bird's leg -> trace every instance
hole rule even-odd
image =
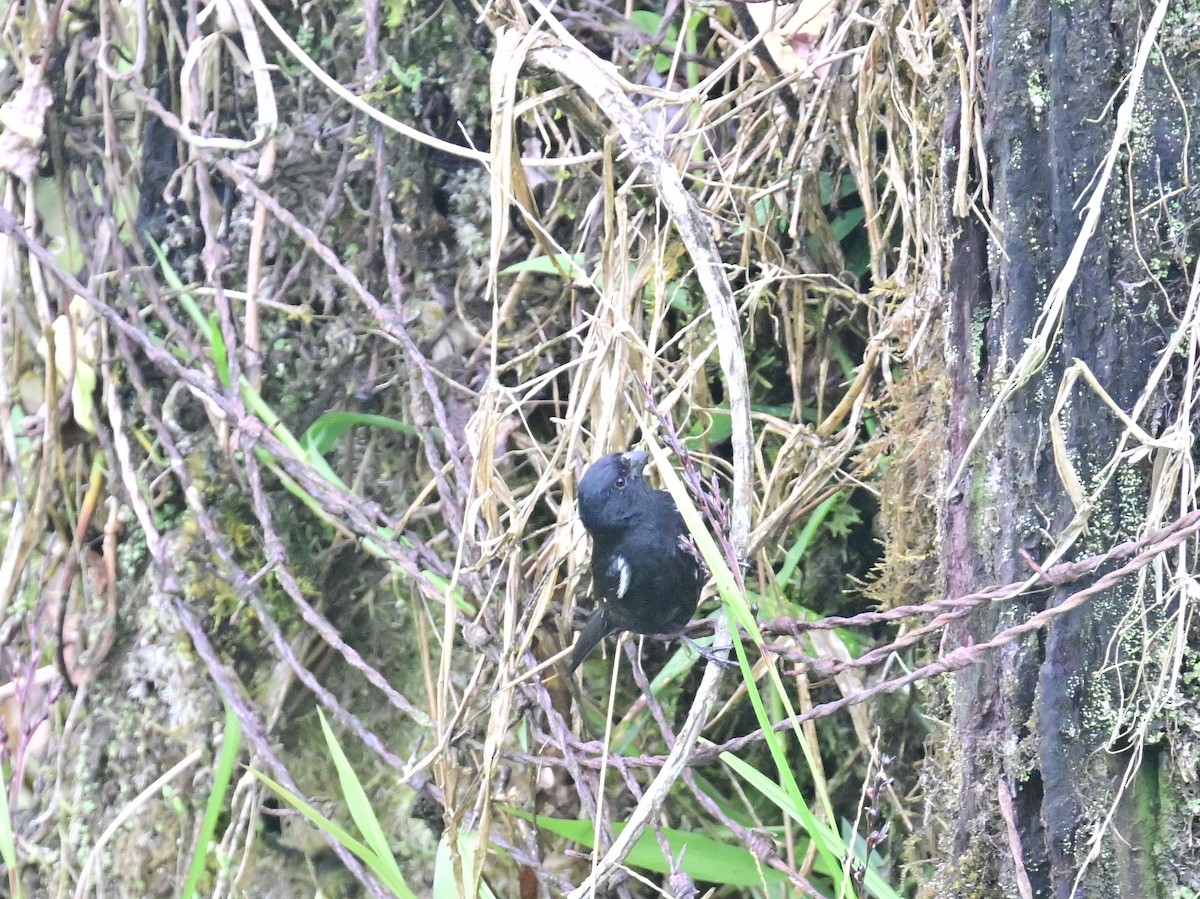
[[[714,663],[728,670],[739,668],[739,663],[734,659],[730,659],[728,654],[733,645],[729,645],[719,648],[705,647],[696,642],[692,637],[680,634],[679,639],[706,661]]]

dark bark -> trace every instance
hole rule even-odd
[[[1144,755],[1132,783],[1119,789],[1130,755],[1110,738],[1119,696],[1104,663],[1125,650],[1112,642],[1133,599],[1134,584],[1126,582],[955,678],[950,766],[962,780],[935,895],[954,896],[989,887],[1017,897],[1021,868],[1035,897],[1151,897],[1179,882],[1153,853],[1166,823],[1155,813],[1160,785],[1159,759]],[[1183,177],[1185,153],[1194,172],[1200,163],[1195,141],[1187,142],[1184,118],[1196,105],[1200,74],[1195,48],[1168,19],[1162,35],[1163,52],[1147,66],[1130,143],[1121,151],[1097,233],[1091,238],[1070,291],[1061,332],[1043,368],[1010,399],[975,451],[943,518],[945,588],[952,595],[1029,576],[1021,551],[1036,560],[1047,557],[1075,511],[1056,470],[1050,440],[1050,412],[1064,373],[1075,358],[1085,362],[1117,404],[1131,411],[1187,297],[1187,264],[1197,245],[1193,224],[1182,235],[1145,210],[1173,192],[1184,209],[1180,220],[1196,222],[1200,204]],[[1081,229],[1082,208],[1109,149],[1127,77],[1152,8],[1120,3],[996,3],[988,14],[985,138],[994,243],[977,217],[957,221],[949,260],[950,469],[955,470],[984,413],[1021,355]],[[1092,491],[1125,429],[1092,389],[1077,383],[1063,421],[1070,457],[1086,493]],[[1100,495],[1074,554],[1093,552],[1133,536],[1142,520],[1151,475],[1149,459],[1123,465]],[[951,645],[981,641],[1070,595],[1074,586],[979,611],[952,636]],[[1170,407],[1177,382],[1167,380],[1140,420],[1152,432],[1158,410]],[[1097,855],[1080,878],[1091,838],[1115,803],[1117,809]],[[1000,817],[997,790],[1013,796],[1013,828]]]

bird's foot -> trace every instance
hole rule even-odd
[[[740,667],[736,659],[729,658],[729,652],[733,648],[731,644],[721,647],[706,647],[701,645],[692,638],[682,634],[680,639],[700,656],[708,662],[714,663],[728,670],[736,669]]]

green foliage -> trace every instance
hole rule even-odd
[[[859,512],[848,503],[845,491],[838,491],[818,505],[816,509],[807,518],[789,547],[783,563],[776,574],[776,581],[782,588],[791,583],[801,560],[817,538],[819,532],[823,529],[834,535],[842,533],[858,521]]]
[[[786,877],[779,871],[762,865],[745,846],[726,843],[697,832],[664,828],[663,832],[674,858],[682,871],[695,880],[733,887],[769,886],[786,882]],[[545,817],[510,808],[510,814],[533,822],[540,828],[571,840],[588,848],[593,848],[594,827],[592,821]],[[654,873],[671,874],[671,860],[664,855],[653,833],[647,832],[640,837],[625,860],[627,864]],[[625,822],[614,822],[613,827],[618,835],[624,830]]]
[[[816,869],[828,874],[841,895],[851,894],[854,886],[842,860],[853,856],[854,846],[846,843],[838,832],[822,822],[836,820],[821,772],[822,766],[809,742],[795,724],[792,729],[816,787],[814,802],[821,810],[821,815],[816,814],[800,790],[783,734],[775,730],[775,721],[767,710],[765,699],[783,710],[787,720],[795,721],[797,717],[790,694],[769,654],[763,648],[764,640],[755,615],[712,537],[709,533],[678,475],[670,465],[663,449],[651,440],[649,448],[666,487],[679,507],[694,541],[715,581],[729,621],[734,650],[741,670],[743,683],[775,769],[775,778],[769,777],[732,753],[723,753],[722,760],[749,785],[800,825],[812,839],[817,851]],[[767,659],[767,697],[761,691],[742,637],[743,631],[758,648],[758,657]],[[901,899],[877,872],[868,870],[866,884],[869,894],[880,899]]]
[[[581,253],[572,254],[562,253],[553,255],[541,255],[526,259],[510,265],[499,271],[499,275],[509,275],[527,272],[551,275],[556,274],[568,279],[573,278],[582,273],[585,256]]]
[[[552,255],[540,255],[516,262],[500,270],[499,275],[513,275],[521,273],[532,273],[558,276],[570,282],[586,273],[584,266],[587,257],[581,253],[560,253]],[[661,301],[687,316],[693,316],[699,307],[690,285],[683,277],[667,279],[665,284],[651,279],[642,287],[642,299],[644,307],[648,312],[653,310],[660,299],[658,295],[661,290]],[[631,278],[636,278],[638,271],[638,264],[630,263],[628,271]],[[603,288],[605,279],[597,273],[593,278],[598,287]]]
[[[791,819],[802,826],[814,840],[818,848],[818,858],[826,864],[833,860],[836,868],[835,879],[841,883],[839,895],[854,895],[852,883],[843,874],[842,859],[849,855],[866,867],[865,885],[869,895],[881,899],[904,899],[901,895],[887,883],[876,868],[867,863],[872,860],[861,858],[866,846],[851,835],[848,841],[839,833],[815,816],[804,802],[796,803],[789,790],[730,753],[724,753],[721,758],[751,786],[772,802]]]
[[[730,439],[732,435],[732,422],[728,402],[724,402],[700,411],[700,420],[692,426],[682,443],[691,451],[706,451]],[[791,407],[761,403],[752,403],[751,408],[752,412],[787,418],[793,413]]]
[[[327,454],[343,434],[352,427],[359,426],[377,427],[420,438],[420,432],[410,424],[378,415],[350,412],[336,411],[324,414],[305,431],[300,440],[301,445],[307,452],[320,456]]]
[[[486,882],[475,884],[467,883],[461,890],[459,880],[455,874],[452,849],[448,834],[444,834],[438,846],[434,876],[433,899],[461,899],[477,895],[485,899],[495,899],[495,895]],[[464,872],[474,870],[475,854],[478,841],[478,832],[461,828],[458,832],[457,850],[461,858],[461,865]]]
[[[16,852],[15,836],[12,824],[11,810],[8,803],[8,780],[16,775],[10,769],[3,772],[6,776],[0,784],[0,856],[7,869],[12,898],[19,899],[23,896],[20,873]]]
[[[406,20],[414,5],[413,0],[385,0],[383,5],[386,28],[393,31],[399,28]]]
[[[413,91],[418,90],[425,78],[423,71],[419,66],[411,65],[402,68],[397,60],[392,60],[390,70],[402,89]]]
[[[663,33],[661,46],[666,52],[656,52],[653,61],[655,71],[664,76],[670,75],[674,61],[667,53],[675,54],[679,45],[680,34],[679,27],[671,21]],[[698,28],[708,20],[705,13],[695,12],[686,19],[683,37],[683,52],[694,58],[698,53]],[[658,34],[662,23],[662,14],[648,10],[634,10],[630,16],[631,23],[640,30],[652,37]],[[699,82],[699,70],[697,65],[693,62],[685,65],[688,86],[693,87]]]
[[[834,178],[828,171],[819,174],[819,202],[829,228],[822,233],[836,245],[843,257],[846,270],[861,278],[868,274],[870,266],[870,247],[865,225],[865,211],[853,179],[846,177]],[[784,193],[772,193],[757,199],[750,209],[750,220],[742,222],[734,232],[738,237],[750,230],[766,230],[788,233],[790,211]],[[808,235],[806,242],[810,253],[820,259],[829,254],[822,251],[830,246],[822,240],[822,234],[813,233]]]
[[[363,786],[323,714],[317,710],[331,760],[336,769],[347,810],[358,832],[357,836],[320,813],[309,803],[258,771],[251,772],[285,802],[362,861],[397,899],[411,899],[416,895],[409,887],[391,848],[386,834]],[[476,832],[460,828],[456,848],[461,864],[456,870],[448,836],[444,835],[438,847],[434,874],[433,899],[460,899],[465,896],[495,899],[495,895],[486,882],[464,883],[474,869],[478,837]]]
[[[232,707],[226,706],[224,734],[221,749],[213,774],[213,787],[207,803],[200,830],[197,837],[187,879],[181,893],[181,899],[193,899],[201,878],[207,866],[207,861],[218,821],[224,809],[226,793],[231,782],[241,742],[241,721]]]
[[[250,412],[257,415],[265,429],[274,435],[285,449],[336,488],[349,489],[322,455],[347,428],[358,424],[382,427],[408,434],[420,434],[408,424],[379,416],[342,412],[330,413],[317,421],[301,439],[297,439],[262,396],[245,377],[240,377],[238,386],[242,401]],[[215,314],[206,317],[186,289],[159,246],[151,241],[167,284],[177,292],[178,300],[202,334],[207,337],[218,378],[225,387],[232,386],[226,347]],[[279,477],[282,484],[323,521],[330,517],[320,503],[291,478],[265,448],[260,445],[255,448],[256,455]],[[166,349],[185,359],[184,351],[164,342]]]
[[[323,715],[318,711],[330,757],[336,769],[348,811],[358,830],[360,839],[320,813],[308,802],[260,772],[253,771],[254,775],[285,802],[362,861],[373,874],[399,899],[415,899],[416,894],[408,887],[402,872],[391,850],[385,833],[358,778]]]

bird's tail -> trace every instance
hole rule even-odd
[[[599,643],[602,639],[615,630],[607,610],[604,606],[600,606],[586,623],[580,632],[572,653],[569,670],[572,674]]]

